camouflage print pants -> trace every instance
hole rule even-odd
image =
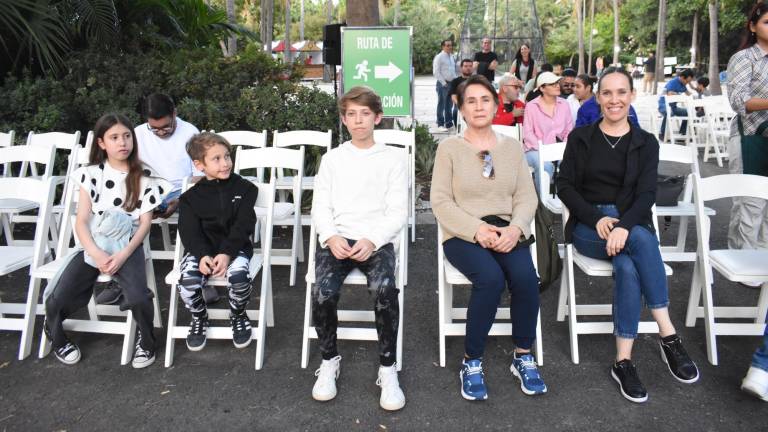
[[[378,335],[380,363],[385,366],[391,366],[396,360],[396,344],[399,320],[399,290],[396,285],[395,272],[396,259],[393,245],[389,242],[373,253],[366,262],[360,262],[350,259],[338,260],[328,248],[319,248],[316,254],[315,274],[316,280],[312,293],[312,302],[313,320],[318,336],[320,349],[323,359],[330,359],[338,355],[337,346],[337,330],[338,324],[337,307],[340,296],[340,289],[346,276],[357,266],[366,276],[370,293],[375,297],[375,322]],[[348,240],[350,246],[354,245],[355,240]]]
[[[202,293],[202,288],[208,278],[199,271],[197,258],[188,253],[182,260],[180,267],[181,271],[180,282],[178,287],[182,300],[189,311],[195,316],[201,317],[207,316],[206,305]],[[236,258],[232,260],[226,271],[226,275],[228,282],[228,293],[230,309],[234,314],[240,314],[244,312],[250,298],[252,287],[248,272],[249,259],[242,250]]]

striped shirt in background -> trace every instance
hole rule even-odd
[[[765,52],[755,43],[753,46],[737,52],[730,58],[727,69],[728,85],[728,95],[730,103],[733,109],[742,119],[745,135],[755,134],[757,127],[762,123],[768,120],[768,110],[758,111],[747,113],[745,106],[746,101],[752,98],[761,98],[768,99],[768,53]],[[731,127],[731,137],[739,134],[735,117]]]

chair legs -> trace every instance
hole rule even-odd
[[[30,278],[27,299],[24,309],[24,316],[21,331],[19,352],[18,359],[22,360],[29,356],[31,351],[35,320],[38,308],[38,300],[40,292],[40,279]]]

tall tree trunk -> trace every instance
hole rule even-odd
[[[584,30],[585,0],[577,0],[575,6],[577,14],[578,28],[578,73],[583,74],[585,70],[585,51]]]
[[[220,43],[224,57],[231,57],[235,55],[237,50],[237,35],[231,35],[224,41],[220,41]],[[228,21],[232,24],[236,24],[235,11],[235,4],[234,0],[226,0],[226,5],[225,3],[227,17]]]
[[[699,48],[698,47],[698,32],[699,18],[700,14],[699,10],[695,10],[694,13],[692,29],[691,50],[691,65],[695,68]]]
[[[331,24],[333,20],[333,12],[334,8],[332,0],[327,0],[326,7],[326,24]]]
[[[304,33],[304,17],[305,13],[304,4],[305,6],[304,0],[300,0],[300,15],[299,34],[299,38],[302,42],[303,41],[305,40]]]
[[[347,25],[352,26],[376,26],[380,24],[379,9],[379,5],[377,0],[356,0],[354,1],[348,1],[347,4],[346,17]]]
[[[666,23],[667,19],[666,6],[666,0],[659,0],[659,8],[657,36],[656,61],[656,72],[655,76],[658,84],[659,81],[664,82],[664,53],[666,33]],[[653,95],[657,94],[658,85],[654,82]]]
[[[619,44],[619,15],[618,0],[613,0],[614,29],[613,58],[612,64],[619,64],[619,50],[618,52]]]
[[[264,50],[271,55],[271,47],[273,39],[274,9],[274,0],[261,0],[261,11],[260,34],[262,42],[264,45]]]
[[[592,75],[592,61],[593,47],[594,25],[595,0],[591,0],[590,22],[589,45],[588,53],[587,72],[588,75]]]
[[[719,0],[710,0],[708,4],[710,20],[710,41],[709,66],[708,73],[710,80],[710,90],[713,95],[721,95],[722,93],[721,84],[719,78],[719,63],[718,46],[719,42],[718,31],[718,22]]]
[[[398,25],[398,18],[400,6],[400,0],[395,0],[394,3],[393,23],[393,27]]]
[[[284,59],[285,63],[292,63],[291,54],[291,40],[290,36],[291,28],[291,14],[290,9],[291,5],[290,0],[285,0],[285,27],[284,50]]]

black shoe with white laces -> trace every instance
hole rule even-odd
[[[53,350],[56,358],[63,363],[69,365],[73,365],[79,362],[81,358],[81,354],[79,348],[75,344],[68,340],[63,347],[56,348]]]
[[[186,345],[190,351],[200,351],[206,346],[206,332],[209,325],[207,316],[203,317],[194,317],[193,315],[188,335],[186,339]]]
[[[635,367],[630,360],[625,359],[614,364],[611,369],[611,377],[618,383],[622,395],[627,399],[633,402],[640,403],[645,402],[648,397],[647,392],[639,378]]]
[[[690,358],[682,344],[680,337],[675,334],[659,339],[662,360],[666,363],[671,374],[679,381],[685,383],[695,383],[699,378],[699,372],[697,366]]]
[[[138,369],[147,367],[153,364],[155,360],[155,350],[142,348],[141,343],[142,339],[141,336],[141,332],[137,332],[138,334],[135,347],[134,355],[132,363],[132,367]]]
[[[251,343],[252,337],[252,330],[250,321],[246,313],[244,312],[240,314],[236,314],[232,313],[230,316],[231,326],[232,326],[233,342],[234,346],[239,349],[247,347]]]

